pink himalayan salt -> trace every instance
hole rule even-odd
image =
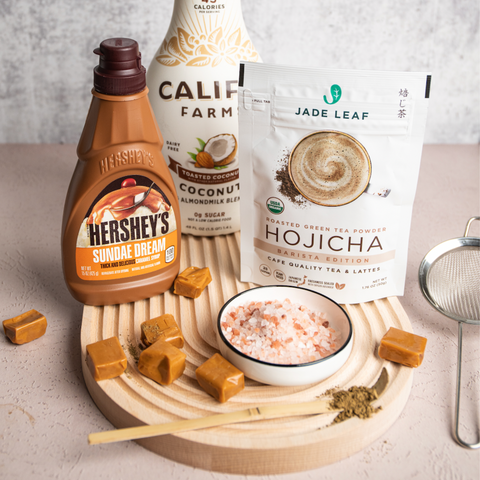
[[[330,328],[324,313],[312,312],[305,305],[293,304],[287,299],[282,302],[277,300],[262,302],[251,302],[242,306],[233,307],[228,310],[221,322],[221,328],[224,335],[231,345],[246,355],[256,359],[276,364],[300,364],[318,360],[334,353],[337,349],[337,342],[338,336],[334,329]]]

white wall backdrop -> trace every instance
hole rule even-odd
[[[264,62],[319,67],[414,71],[429,71],[433,75],[426,143],[478,143],[480,139],[480,67],[479,0],[242,0],[244,17],[251,37]],[[91,52],[104,39],[116,36],[131,37],[139,42],[144,64],[148,66],[169,25],[174,0],[0,0],[0,143],[76,143],[81,133],[91,97],[92,71],[99,58]]]

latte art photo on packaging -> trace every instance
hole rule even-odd
[[[240,68],[239,99],[239,125],[241,176],[241,280],[264,285],[282,284],[302,286],[322,293],[340,303],[359,303],[386,297],[402,295],[404,290],[411,216],[417,183],[424,135],[431,77],[426,73],[398,72],[378,72],[301,68],[244,62]]]
[[[371,163],[366,151],[354,138],[341,132],[325,131],[311,134],[301,140],[294,148],[290,156],[289,165],[290,177],[299,193],[312,202],[323,206],[339,206],[349,203],[354,200],[367,188],[371,174]]]

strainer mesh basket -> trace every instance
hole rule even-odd
[[[463,247],[447,252],[434,261],[429,270],[426,280],[426,284],[430,295],[440,309],[447,315],[459,320],[480,320],[480,250],[475,247],[463,246]]]

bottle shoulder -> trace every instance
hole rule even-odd
[[[220,68],[237,67],[240,61],[246,61],[255,62],[260,61],[260,57],[249,36],[242,14],[240,0],[217,5],[213,4],[203,5],[199,2],[180,1],[176,3],[170,26],[150,65],[150,69],[160,66],[169,68],[178,66]],[[184,18],[189,18],[190,22],[185,22]]]
[[[148,98],[146,90],[144,95],[132,101],[113,101],[94,95],[77,148],[77,154],[80,159],[88,159],[95,156],[109,153],[112,149],[120,151],[131,145],[143,145],[161,149],[163,145],[163,140]]]

